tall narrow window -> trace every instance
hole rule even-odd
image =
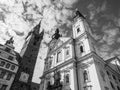
[[[84,52],[83,45],[80,45],[80,53],[83,53]]]
[[[101,70],[100,69],[100,74],[104,82],[105,80],[106,82],[105,77],[105,73]]]
[[[52,60],[49,60],[49,68],[51,68],[52,64]]]
[[[112,76],[115,81],[116,81],[116,78],[113,74]]]
[[[86,70],[84,70],[83,74],[84,82],[88,82],[89,80],[89,74],[88,76],[89,72]]]
[[[70,56],[70,46],[66,46],[68,47],[65,47],[65,59],[69,58]]]
[[[80,28],[78,26],[77,31],[78,34],[80,32]]]
[[[5,71],[1,71],[0,74],[0,78],[2,78],[3,79],[6,73]]]
[[[111,87],[114,89],[115,89],[115,88],[112,82],[110,82]]]
[[[10,80],[11,79],[12,75],[11,73],[8,73],[6,80]]]
[[[60,50],[57,54],[57,61],[56,62],[58,63],[62,61],[62,52]]]

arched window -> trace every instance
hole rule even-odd
[[[83,45],[80,45],[80,53],[83,53],[84,52]]]

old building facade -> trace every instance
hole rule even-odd
[[[21,59],[19,63],[20,63],[20,67],[18,71],[17,75],[12,86],[10,90],[38,90],[39,88],[39,84],[32,82],[33,75],[36,62],[40,46],[43,36],[44,32],[43,30],[41,33],[39,32],[40,28],[40,22],[39,24],[35,26],[31,32],[29,32],[28,36],[27,36],[24,44],[22,49],[20,53]]]
[[[14,51],[13,40],[11,37],[10,40],[6,40],[8,41],[4,44],[6,45],[1,45],[0,43],[0,90],[10,90],[10,88],[14,80],[16,74],[19,67],[18,63],[16,59],[17,57],[16,56],[16,52]]]
[[[95,41],[91,34],[89,25],[88,24],[85,19],[80,13],[78,10],[75,17],[74,16],[73,29],[73,37],[65,37],[53,38],[49,44],[49,48],[47,56],[45,60],[44,71],[43,75],[41,78],[40,90],[120,90],[120,67],[120,62],[119,58],[112,58],[108,60],[104,61],[101,57],[96,54],[97,51],[96,50]]]

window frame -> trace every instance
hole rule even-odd
[[[72,58],[72,46],[70,45],[66,45],[64,48],[64,57],[65,61],[70,60],[68,59]],[[67,51],[69,51],[69,55],[66,54]]]

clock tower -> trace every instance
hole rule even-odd
[[[28,33],[28,35],[25,40],[25,42],[22,49],[20,53],[21,59],[19,63],[20,65],[17,75],[13,84],[11,90],[38,90],[39,88],[39,86],[36,82],[36,84],[32,82],[33,75],[36,62],[39,51],[40,45],[43,38],[44,32],[43,30],[41,33],[39,33],[41,22],[39,24],[34,27],[32,31]]]

